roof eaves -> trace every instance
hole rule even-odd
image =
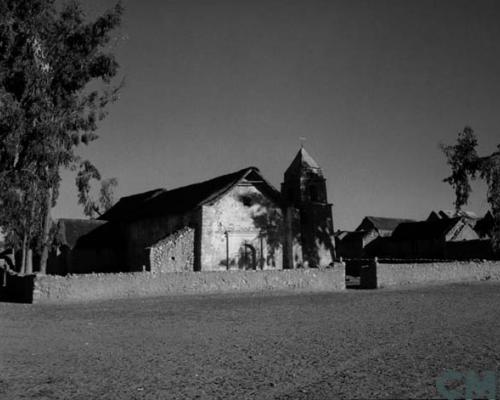
[[[250,167],[240,171],[241,175],[237,176],[234,180],[223,187],[217,191],[211,194],[206,198],[200,201],[197,205],[197,207],[215,202],[217,200],[230,190],[230,189],[243,180],[254,167]]]
[[[248,167],[248,168],[241,170],[241,174],[235,179],[222,188],[205,199],[198,203],[197,207],[208,204],[211,204],[219,199],[236,185],[246,178],[252,171],[258,174],[260,179],[270,190],[275,198],[273,199],[277,202],[280,202],[280,192],[271,184],[263,177],[260,171],[257,167]]]

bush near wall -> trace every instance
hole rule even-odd
[[[366,267],[361,270],[361,287],[366,288],[378,288],[407,285],[412,284],[435,283],[460,282],[468,281],[489,280],[500,280],[500,261],[456,261],[454,262],[405,263],[400,264],[382,263],[373,262],[369,267]]]
[[[40,275],[35,277],[34,284],[33,303],[66,302],[113,299],[118,298],[141,297],[171,295],[222,293],[253,292],[282,290],[326,292],[345,290],[345,266],[337,263],[333,268],[318,269],[278,270],[252,271],[197,272],[154,273],[148,272],[107,274],[95,274],[58,276]]]

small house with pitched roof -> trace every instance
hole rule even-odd
[[[407,222],[415,222],[410,219],[392,218],[384,217],[368,216],[363,219],[361,223],[356,229],[356,231],[364,231],[368,232],[372,231],[376,232],[378,237],[386,237],[391,236],[393,231],[402,223]]]
[[[355,231],[346,233],[343,238],[339,239],[337,245],[338,255],[347,258],[364,258],[372,255],[373,249],[377,247],[382,238],[386,238],[391,236],[393,231],[403,222],[413,222],[413,220],[407,219],[394,218],[370,216],[365,216]]]
[[[446,218],[438,220],[431,220],[407,223],[403,223],[398,226],[392,234],[392,238],[396,240],[422,240],[448,242],[454,241],[475,240],[479,239],[477,234],[466,220],[460,217],[454,218]]]
[[[453,259],[462,258],[463,254],[468,254],[472,255],[482,251],[483,244],[478,242],[479,237],[466,218],[459,217],[451,218],[446,217],[441,219],[429,219],[425,221],[413,222],[406,222],[399,224],[390,237],[384,238],[378,241],[371,251],[371,255],[375,255],[379,257],[398,258],[425,259],[442,259],[449,258]]]

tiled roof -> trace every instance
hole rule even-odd
[[[194,209],[199,206],[215,200],[245,178],[251,181],[258,181],[263,192],[268,195],[277,202],[281,201],[280,193],[263,178],[259,170],[255,167],[249,167],[239,171],[218,177],[199,183],[186,186],[171,190],[159,189],[131,196],[121,198],[118,203],[99,218],[100,220],[117,221],[130,220],[142,217],[149,216],[171,214],[180,214]]]

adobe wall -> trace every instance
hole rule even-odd
[[[96,248],[76,247],[70,251],[68,256],[69,260],[65,273],[76,274],[82,274],[95,272],[96,273],[119,272],[118,268],[121,264],[118,251],[111,248],[96,247]]]
[[[194,251],[195,229],[186,227],[180,230],[151,246],[149,255],[150,259],[150,271],[159,273],[162,272],[185,272],[194,271]]]
[[[284,223],[280,207],[269,200],[254,186],[249,184],[235,186],[223,196],[213,203],[202,207],[201,252],[201,262],[202,270],[211,271],[222,271],[247,268],[247,264],[244,259],[245,243],[248,244],[247,250],[254,252],[250,256],[255,257],[258,268],[267,269],[283,269],[283,259],[282,244],[284,229]]]
[[[471,240],[455,242],[449,242],[445,243],[444,248],[444,258],[451,259],[469,259],[473,258],[484,259],[490,259],[494,257],[494,254],[491,242],[488,238],[487,240]]]
[[[57,276],[39,275],[34,280],[33,303],[71,302],[172,295],[229,293],[275,291],[286,291],[325,292],[345,290],[345,269],[343,264],[336,264],[334,268],[322,269],[278,270],[255,271],[195,272],[161,273],[157,274],[149,272]]]
[[[397,240],[390,237],[381,237],[370,243],[365,249],[364,256],[369,257],[405,258],[414,259],[422,258],[431,259],[444,259],[443,248],[445,242],[438,240]]]
[[[136,220],[124,225],[123,229],[125,238],[124,246],[125,258],[125,265],[123,270],[134,271],[142,271],[143,267],[150,268],[149,248],[163,239],[168,235],[184,227],[189,226],[196,227],[199,223],[200,214],[197,209],[193,211],[183,214],[158,216]]]
[[[361,273],[361,286],[365,288],[378,288],[416,284],[457,282],[487,280],[500,280],[500,261],[467,261],[465,262],[447,262],[425,263],[387,264],[379,263],[373,264],[366,268],[362,268]]]

